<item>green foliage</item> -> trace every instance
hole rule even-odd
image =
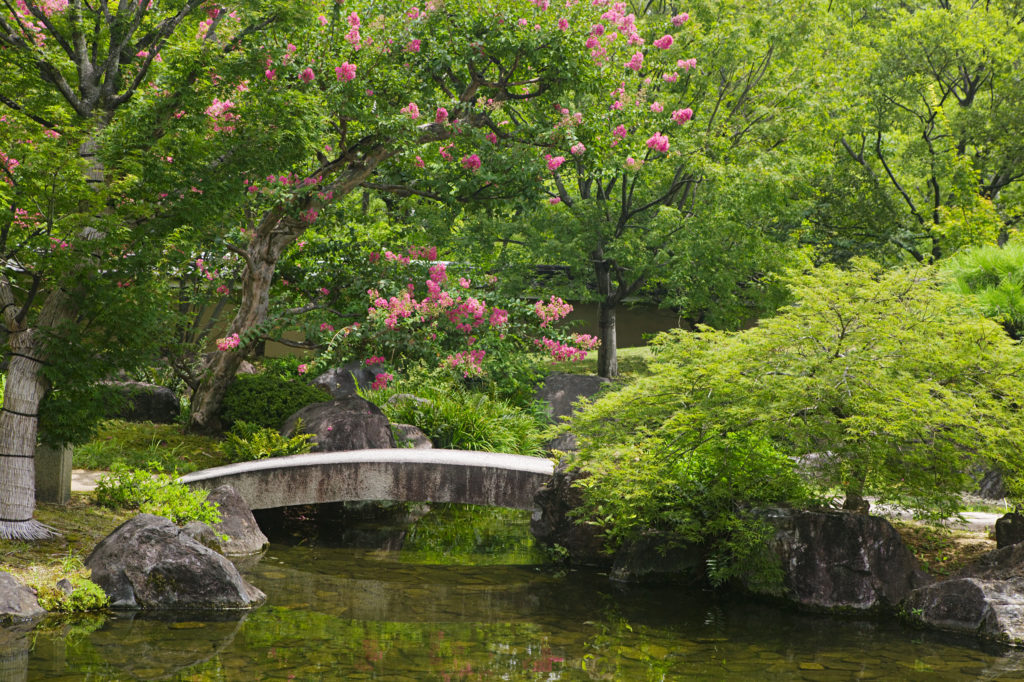
[[[181,425],[154,424],[147,422],[136,423],[117,420],[101,422],[92,440],[73,449],[73,458],[75,467],[96,470],[110,470],[118,463],[133,468],[147,468],[152,462],[162,470],[174,470],[184,473],[220,465],[226,463],[220,455],[217,440],[206,436],[184,433]]]
[[[282,436],[277,430],[263,427],[239,420],[234,423],[230,432],[225,434],[225,439],[220,445],[221,452],[232,462],[250,461],[310,452],[311,447],[310,440],[312,436],[302,432],[302,424],[300,419],[295,429],[296,435],[289,438]]]
[[[24,574],[26,584],[35,590],[40,606],[48,611],[67,614],[79,613],[104,609],[109,605],[109,598],[103,590],[90,579],[91,572],[84,567],[81,559],[75,555],[68,555],[57,565],[35,567]],[[67,593],[56,584],[64,578],[70,583],[71,592]]]
[[[209,491],[192,489],[185,485],[177,483],[171,475],[129,468],[122,466],[115,466],[110,474],[100,477],[95,493],[98,504],[114,509],[137,509],[141,512],[166,517],[180,526],[192,521],[200,521],[211,525],[221,522],[217,504],[205,501]]]
[[[309,404],[330,400],[330,395],[323,390],[295,381],[268,374],[261,375],[239,375],[226,391],[220,416],[225,426],[230,427],[239,421],[272,429],[278,429],[290,415]]]
[[[984,314],[1003,325],[1010,335],[1019,340],[1024,332],[1024,240],[1014,239],[1002,246],[988,245],[974,248],[961,252],[943,263],[943,269],[951,279],[950,288],[958,293],[973,297]]]
[[[376,403],[392,423],[410,424],[420,428],[437,448],[499,452],[532,456],[542,456],[543,428],[537,418],[505,401],[480,393],[473,392],[442,377],[419,374],[383,390],[363,392],[363,397]]]
[[[1024,426],[1018,406],[1024,403],[1024,364],[1020,353],[1001,328],[964,305],[964,299],[941,291],[935,269],[885,271],[869,261],[857,261],[851,272],[825,267],[790,278],[795,303],[753,329],[730,334],[703,328],[695,333],[679,331],[659,336],[653,373],[599,400],[572,421],[581,444],[580,465],[594,474],[586,483],[587,510],[615,537],[634,534],[644,527],[668,528],[686,535],[703,533],[740,542],[740,547],[723,550],[726,565],[743,555],[751,505],[802,504],[844,493],[850,503],[868,496],[910,509],[927,518],[942,518],[958,512],[971,465],[997,463],[1011,471],[1020,471]]]

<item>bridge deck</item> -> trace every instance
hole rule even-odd
[[[525,509],[533,509],[533,495],[553,474],[553,463],[548,459],[507,454],[449,450],[375,449],[367,450],[296,455],[235,464],[198,471],[181,477],[180,482],[199,488],[212,489],[226,483],[231,484],[252,509],[259,509],[343,501],[382,500],[428,502],[454,502]]]

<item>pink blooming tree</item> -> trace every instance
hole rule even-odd
[[[779,43],[795,30],[780,18],[778,31],[757,39],[747,36],[737,45],[731,39],[747,19],[722,16],[648,15],[638,19],[626,4],[596,0],[602,15],[590,26],[585,44],[595,62],[602,64],[604,90],[566,101],[549,114],[554,122],[538,171],[548,182],[530,211],[523,207],[514,215],[480,219],[468,234],[500,267],[511,267],[517,260],[564,266],[574,275],[574,296],[597,301],[599,335],[598,374],[609,378],[617,375],[616,312],[625,301],[657,288],[669,303],[689,305],[696,286],[711,288],[736,317],[749,316],[739,299],[759,290],[764,273],[780,266],[782,246],[763,246],[767,238],[748,227],[775,222],[775,204],[753,199],[754,193],[768,194],[772,184],[763,175],[743,177],[738,169],[772,163],[773,152],[786,134],[782,118],[793,100],[793,84],[773,68]],[[738,247],[715,250],[715,233]]]
[[[533,149],[538,135],[547,136],[551,122],[535,111],[548,111],[574,89],[602,77],[601,69],[584,46],[588,30],[602,10],[586,3],[575,4],[560,15],[530,3],[470,2],[446,2],[442,10],[433,2],[423,6],[364,4],[346,5],[344,13],[314,10],[329,21],[311,21],[286,35],[265,35],[253,54],[248,98],[264,104],[291,97],[319,115],[319,125],[296,132],[289,149],[302,151],[301,160],[283,162],[275,174],[250,178],[238,189],[239,223],[222,243],[243,262],[239,281],[232,285],[241,298],[227,333],[240,335],[240,346],[216,354],[193,395],[190,425],[195,431],[215,431],[221,398],[244,357],[276,321],[270,313],[270,294],[277,265],[285,251],[312,227],[332,220],[336,205],[358,187],[474,203],[513,197],[521,186],[538,187],[539,175],[525,173],[517,149]],[[448,181],[444,195],[425,178],[438,169]],[[232,121],[235,136],[245,127],[243,121]],[[569,27],[559,27],[559,18],[566,18]]]

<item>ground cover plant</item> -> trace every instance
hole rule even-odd
[[[93,439],[73,449],[74,467],[95,470],[110,470],[118,463],[134,468],[153,468],[164,471],[176,471],[181,474],[230,463],[220,448],[221,440],[213,437],[185,433],[181,424],[155,424],[148,422],[129,422],[121,420],[110,420],[101,422]]]
[[[652,528],[673,531],[688,539],[710,542],[718,558],[712,577],[728,577],[720,571],[759,545],[755,506],[768,504],[813,505],[839,501],[848,509],[866,511],[865,496],[910,509],[923,518],[941,519],[959,512],[971,462],[1020,471],[1024,358],[1002,328],[970,308],[965,298],[943,292],[934,268],[888,270],[861,260],[848,272],[828,266],[791,278],[794,303],[753,329],[729,334],[708,329],[664,334],[655,347],[654,373],[604,397],[572,421],[582,447],[577,464],[593,474],[583,482],[589,518],[602,524],[614,543]]]
[[[180,525],[193,521],[198,521],[212,525],[219,523],[221,519],[216,503],[205,501],[209,491],[189,487],[176,482],[176,477],[166,473],[147,470],[131,469],[122,465],[115,465],[111,472],[100,477],[94,494],[97,504],[113,509],[129,509],[165,517]]]

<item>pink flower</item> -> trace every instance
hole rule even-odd
[[[626,127],[622,124],[620,124],[612,131],[612,135],[619,138],[625,138],[627,135],[627,131]]]
[[[553,157],[549,154],[544,156],[547,161],[547,166],[550,171],[555,171],[566,161],[565,157],[561,156],[557,156]]]
[[[414,102],[410,102],[406,107],[401,108],[400,113],[407,114],[414,120],[418,118],[420,114],[418,107]]]
[[[377,252],[371,252],[368,257],[369,262],[372,264],[377,262],[381,259],[381,254]]]
[[[334,327],[331,325],[327,323],[321,323],[320,327],[320,331],[334,331]]]
[[[626,160],[626,164],[630,169],[643,165],[643,160],[639,161],[635,159],[630,155]]]
[[[391,373],[383,372],[376,376],[371,386],[371,390],[380,390],[386,387],[389,380],[393,379],[393,375]]]
[[[348,18],[348,24],[353,28],[359,28],[361,25],[360,18],[356,12],[352,12]]]
[[[561,203],[561,199],[558,197],[550,197],[548,201],[549,204],[554,205]]]
[[[421,39],[412,39],[408,44],[405,51],[417,53],[421,51]]]
[[[493,144],[497,144],[497,135],[493,132],[489,133],[484,137]]]
[[[673,111],[671,115],[672,120],[678,124],[681,125],[692,119],[693,113],[692,109],[688,108]]]
[[[314,71],[308,67],[302,71],[299,76],[300,80],[308,83],[314,80],[315,76]]]
[[[265,77],[269,80],[274,80],[276,76],[276,71],[273,69],[267,69],[265,72]]]
[[[664,108],[660,102],[653,102],[650,106],[650,110],[653,112],[658,113],[662,112]]]
[[[665,73],[662,77],[664,81],[672,83],[677,82],[678,78],[678,74],[674,73]]]
[[[570,154],[577,156],[581,155],[586,152],[586,147],[582,142],[578,142],[570,147]]]
[[[62,137],[56,130],[48,129],[43,132],[44,136],[52,139],[56,139]]]
[[[327,25],[328,23],[328,19],[323,15],[319,15],[318,18],[319,23],[323,26]]]
[[[683,59],[677,60],[677,67],[688,71],[692,68],[695,68],[697,62],[696,58],[692,58],[684,60]]]
[[[304,363],[299,365],[298,364],[297,371],[299,375],[304,374],[308,371],[309,365]]]
[[[689,15],[685,12],[678,15],[673,16],[671,20],[672,24],[677,27],[682,26],[689,19]]]
[[[418,168],[423,168],[425,165],[424,161],[420,156],[416,156],[415,159],[414,165]]]
[[[567,30],[569,26],[567,18],[560,18],[558,21],[558,26],[559,30],[563,31]]]
[[[500,308],[493,308],[489,320],[489,324],[492,326],[500,326],[506,324],[508,321],[508,311]]]
[[[604,34],[605,28],[603,24],[598,23],[591,26],[591,35],[596,36],[600,36]]]
[[[353,81],[356,76],[356,65],[345,61],[343,64],[335,68],[336,79],[343,82]]]
[[[228,287],[224,284],[220,285],[216,288],[216,292],[223,295],[227,295],[230,291]]]
[[[436,111],[435,118],[435,123],[443,123],[447,122],[448,118],[448,111],[443,107],[438,107]]]
[[[224,351],[239,347],[240,342],[239,334],[235,333],[227,337],[217,340],[216,343],[218,350]]]
[[[385,357],[381,356],[372,356],[364,361],[366,366],[372,366],[376,364],[381,364],[385,362]]]
[[[355,47],[357,49],[359,49],[361,41],[361,36],[359,31],[357,27],[352,27],[345,36],[345,40]]]
[[[463,288],[468,289],[471,285],[471,281],[464,277],[460,277],[458,281],[459,286]]]
[[[621,110],[623,107],[623,103],[619,100],[615,100],[617,101],[614,101],[610,108],[613,110]]]
[[[653,45],[658,48],[664,50],[668,49],[674,44],[674,40],[673,36],[669,34],[665,34],[660,38],[653,41]]]
[[[625,63],[625,67],[635,71],[639,71],[642,67],[644,58],[642,52],[637,51],[633,55],[629,61]]]
[[[669,148],[669,138],[659,132],[651,136],[646,143],[648,148],[656,151],[667,152]]]
[[[477,171],[481,166],[481,162],[480,158],[477,154],[474,154],[463,157],[461,161],[464,168],[473,171]]]
[[[329,289],[325,288],[320,288],[319,291],[322,295],[327,295],[330,293]]]

